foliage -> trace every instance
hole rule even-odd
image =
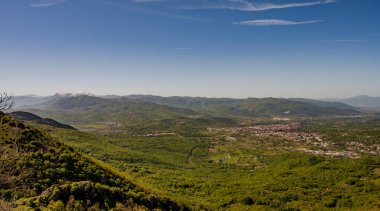
[[[283,99],[249,99],[241,100],[225,99],[183,98],[179,97],[149,100],[143,99],[123,99],[107,100],[94,97],[82,96],[49,102],[40,114],[56,117],[63,122],[72,123],[83,131],[67,130],[31,123],[52,137],[38,136],[36,140],[46,140],[42,146],[52,140],[58,140],[67,151],[60,151],[54,159],[62,162],[79,157],[94,166],[100,172],[81,164],[75,164],[72,172],[92,173],[91,181],[77,175],[63,182],[51,176],[50,172],[34,175],[37,182],[48,193],[54,190],[63,197],[58,201],[47,200],[43,192],[31,192],[23,204],[45,207],[63,207],[70,209],[79,206],[108,209],[109,204],[116,208],[126,206],[137,208],[141,206],[150,208],[153,195],[167,196],[160,199],[159,207],[166,204],[166,200],[173,200],[196,210],[217,210],[222,209],[241,210],[274,209],[289,210],[360,209],[367,210],[380,209],[380,160],[376,146],[380,144],[379,116],[356,116],[334,117],[330,115],[359,114],[345,105],[307,101],[300,99],[289,100]],[[92,202],[87,199],[78,199],[74,196],[77,191],[81,192],[87,186],[96,191],[101,191],[104,197],[128,199],[108,202],[100,200]],[[281,130],[262,133],[257,131],[245,132],[239,129],[286,124],[285,120],[301,125],[289,131]],[[3,199],[19,198],[28,191],[19,192],[15,189],[10,189],[2,193]],[[36,152],[40,151],[40,145],[29,140],[22,148]],[[46,170],[44,166],[54,166],[48,158],[43,158],[40,162],[42,173]],[[34,172],[29,169],[17,179],[28,178]],[[296,137],[303,136],[309,138],[292,140],[285,136],[289,134]],[[210,132],[209,128],[218,128],[217,132]],[[3,137],[10,137],[13,133],[9,131]],[[99,174],[108,180],[96,179]],[[286,117],[273,120],[271,116]],[[343,152],[348,150],[351,154],[345,156]],[[4,138],[12,145],[15,141]],[[322,139],[310,138],[310,134]],[[134,205],[128,204],[129,199],[133,201]],[[319,152],[328,152],[334,156]],[[177,104],[178,109],[171,108]],[[78,154],[70,157],[71,153]],[[18,127],[15,123],[12,128]]]
[[[70,210],[75,208],[86,209],[96,207],[100,209],[109,209],[122,206],[132,208],[137,207],[149,209],[159,208],[160,209],[181,209],[181,206],[167,198],[160,197],[147,193],[140,187],[128,180],[115,173],[115,170],[97,164],[94,159],[88,159],[77,152],[72,148],[53,140],[47,135],[37,130],[23,122],[15,120],[11,117],[0,112],[0,142],[1,148],[0,173],[1,177],[0,184],[0,199],[13,203],[19,206],[36,208],[51,207],[65,207]]]
[[[27,109],[27,111],[34,113],[38,115],[54,119],[67,124],[75,125],[92,124],[102,122],[125,126],[155,122],[157,124],[165,124],[165,120],[182,119],[188,122],[196,122],[201,120],[205,120],[220,123],[233,122],[232,118],[262,117],[283,116],[322,116],[345,115],[356,115],[360,113],[353,108],[343,104],[297,99],[263,98],[234,99],[224,98],[201,98],[179,97],[135,96],[108,99],[99,97],[89,96],[84,96],[62,97],[56,97],[47,102],[34,106],[34,109]]]
[[[157,136],[143,136],[146,129],[144,125],[128,127],[125,133],[101,133],[102,129],[87,133],[43,127],[43,131],[48,129],[54,138],[76,148],[80,151],[103,161],[132,176],[131,180],[136,181],[147,189],[158,190],[173,199],[188,204],[193,209],[236,209],[240,210],[249,209],[284,209],[295,210],[312,209],[321,210],[330,208],[343,209],[379,209],[380,183],[380,160],[378,156],[372,156],[368,154],[360,154],[360,158],[334,157],[297,152],[295,142],[274,137],[260,137],[242,133],[232,134],[225,132],[212,134],[206,133],[204,127],[195,128],[196,136],[179,129],[177,134]],[[326,132],[326,138],[332,150],[340,150],[339,143],[346,143],[354,140],[364,144],[379,144],[378,121],[374,118],[342,120],[338,118],[298,119],[301,123],[300,132]],[[256,124],[271,124],[270,120],[257,120]],[[158,125],[155,130],[159,131],[168,129]],[[177,128],[179,124],[172,124],[173,128]]]

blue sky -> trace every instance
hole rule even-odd
[[[19,95],[30,94],[47,95],[59,92],[88,92],[96,94],[142,94],[219,97],[304,97],[313,98],[338,97],[342,98],[362,94],[380,96],[380,1],[375,0],[191,0],[0,0],[0,71],[1,75],[0,90]]]

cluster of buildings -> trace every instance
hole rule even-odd
[[[366,145],[365,145],[362,143],[351,141],[352,142],[347,142],[346,145],[347,146],[346,149],[352,151],[357,151],[363,153],[375,155],[380,155],[380,144]]]
[[[259,125],[248,127],[242,127],[222,128],[207,128],[207,131],[210,132],[223,132],[238,133],[255,132],[259,131],[263,132],[278,131],[284,131],[295,130],[299,128],[300,127],[299,123],[295,122],[287,124],[277,124],[263,125]]]
[[[301,151],[317,155],[324,155],[338,157],[342,157],[357,158],[359,157],[357,153],[356,152],[348,151],[341,151],[319,150],[301,149],[297,149],[300,151]]]
[[[376,155],[380,155],[380,144],[368,145],[362,143],[356,142],[347,142],[346,147],[344,151],[335,151],[331,150],[333,143],[325,141],[325,135],[316,133],[301,132],[299,129],[301,125],[297,122],[294,122],[286,124],[279,124],[259,125],[248,127],[219,128],[207,128],[207,132],[225,132],[233,134],[242,134],[259,137],[274,137],[281,140],[281,139],[300,143],[296,145],[306,145],[310,147],[309,149],[302,148],[298,148],[297,150],[319,155],[336,156],[340,156],[353,158],[357,158],[359,153],[369,154]]]

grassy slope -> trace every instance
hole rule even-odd
[[[91,157],[81,155],[73,149],[56,141],[25,123],[14,119],[0,112],[0,144],[1,148],[0,171],[1,178],[0,183],[0,209],[7,207],[39,208],[60,209],[85,209],[89,208],[102,209],[118,208],[149,209],[157,208],[166,210],[184,208],[168,198],[159,197],[148,193],[142,188],[129,180],[128,176],[101,162]]]

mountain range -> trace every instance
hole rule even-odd
[[[250,98],[244,99],[222,98],[187,97],[178,96],[168,97],[164,97],[152,95],[128,95],[124,96],[116,95],[101,95],[96,97],[104,99],[116,99],[125,98],[133,100],[139,100],[149,102],[176,107],[182,107],[197,110],[210,104],[227,105],[232,105],[235,103],[250,99],[287,99],[285,98]],[[365,95],[360,95],[349,98],[324,98],[316,100],[317,99],[295,98],[288,98],[288,100],[304,102],[324,107],[334,107],[352,109],[352,107],[369,109],[380,108],[380,97],[373,97]],[[36,107],[40,104],[48,102],[54,99],[83,96],[90,96],[95,97],[93,94],[87,93],[59,93],[49,96],[41,96],[30,94],[31,95],[15,96],[13,98],[16,103],[14,109],[26,108],[31,108]]]
[[[340,102],[334,102],[297,98],[286,99],[284,98],[250,98],[242,99],[220,98],[184,97],[164,97],[148,95],[110,96],[76,95],[66,94],[58,94],[46,97],[28,96],[18,96],[14,97],[15,105],[14,110],[20,110],[30,112],[40,116],[57,120],[63,123],[73,125],[90,124],[102,122],[106,122],[114,124],[127,124],[148,123],[157,122],[160,124],[175,119],[181,119],[186,122],[212,122],[220,125],[231,124],[234,118],[261,117],[297,117],[301,116],[305,117],[324,116],[347,116],[360,114],[357,108]]]

